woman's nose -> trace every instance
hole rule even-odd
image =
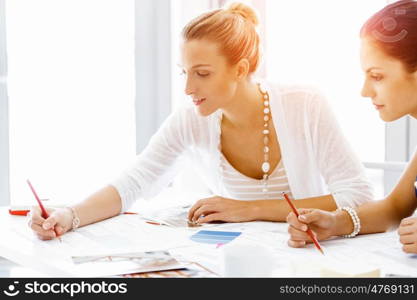
[[[191,84],[189,80],[186,80],[185,87],[185,91],[184,91],[186,95],[192,95],[194,93],[194,89]]]
[[[371,98],[373,98],[375,94],[375,93],[367,81],[365,81],[363,86],[362,89],[361,93],[362,97]]]

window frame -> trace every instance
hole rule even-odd
[[[136,130],[136,153],[140,153],[146,146],[151,137],[171,112],[172,108],[172,87],[171,28],[171,0],[144,0],[142,1],[135,1],[135,85],[136,89],[135,104]]]

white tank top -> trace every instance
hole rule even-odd
[[[293,199],[288,182],[287,176],[285,170],[282,159],[271,174],[268,180],[268,186],[267,198],[265,192],[263,192],[263,181],[246,176],[241,173],[234,168],[221,152],[221,164],[223,175],[223,184],[226,190],[233,200],[259,200],[268,199],[273,200],[280,199],[284,199],[282,193],[285,192],[292,199]]]

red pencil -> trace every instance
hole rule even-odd
[[[324,252],[321,247],[318,241],[311,230],[311,229],[307,228],[307,233],[312,240],[318,250],[324,255]],[[284,197],[294,213],[297,217],[298,219],[299,215],[299,214],[296,208],[289,198],[285,192],[283,192]]]
[[[150,221],[146,221],[146,223],[154,225],[163,225],[163,224],[156,222]]]
[[[41,212],[41,216],[45,219],[49,218],[49,214],[48,214],[39,198],[30,181],[28,179],[27,182],[33,194],[37,201],[42,213]],[[55,229],[54,230],[54,231],[59,240],[61,241],[61,239],[59,238],[57,233]]]
[[[27,215],[30,211],[31,210],[25,209],[14,209],[10,208],[9,210],[9,214],[17,216],[27,216]]]

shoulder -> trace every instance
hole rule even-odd
[[[277,101],[277,99],[288,102],[288,101],[293,102],[304,102],[319,101],[325,98],[323,94],[319,89],[315,87],[310,85],[292,84],[293,85],[285,84],[280,84],[272,82],[267,82],[266,84],[268,88],[275,97]]]
[[[327,106],[327,101],[324,93],[317,88],[313,86],[309,85],[291,85],[279,84],[271,82],[264,83],[268,90],[271,94],[271,101],[275,104],[279,103],[284,109],[294,109],[299,111],[308,110],[315,110],[319,109],[324,106]]]

